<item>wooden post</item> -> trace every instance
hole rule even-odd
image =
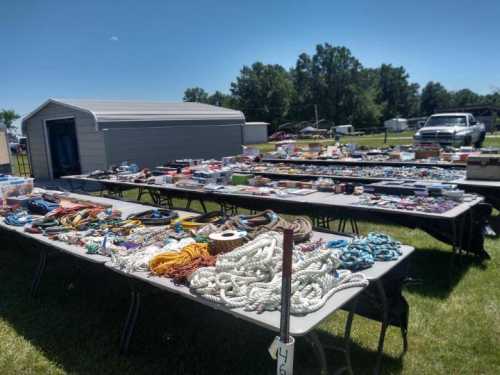
[[[280,337],[277,346],[277,375],[293,375],[294,345],[294,338],[290,336],[289,332],[290,318],[290,304],[291,292],[292,270],[293,235],[293,230],[287,228],[284,232],[283,245],[282,278],[281,301]]]

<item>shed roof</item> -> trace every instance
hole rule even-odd
[[[217,120],[221,119],[228,120],[244,120],[244,114],[240,111],[234,110],[201,103],[189,102],[180,102],[174,103],[170,102],[136,101],[98,100],[62,99],[49,99],[39,107],[24,118],[23,123],[33,116],[47,105],[51,103],[55,103],[61,105],[91,113],[97,122],[147,121],[191,120],[201,120],[206,119]]]
[[[245,122],[245,126],[269,126],[270,124],[266,122]]]

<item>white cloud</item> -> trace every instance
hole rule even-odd
[[[108,39],[111,41],[117,41],[119,40],[118,36],[113,35],[114,36],[112,36]]]

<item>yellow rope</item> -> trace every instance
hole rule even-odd
[[[209,256],[208,248],[208,244],[204,243],[195,243],[185,246],[180,252],[174,252],[174,251],[162,253],[157,255],[150,260],[149,265],[152,272],[158,275],[162,275],[174,268],[183,266],[189,263],[198,257]]]

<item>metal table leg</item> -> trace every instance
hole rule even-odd
[[[332,349],[338,351],[343,352],[345,357],[346,365],[338,369],[334,374],[339,374],[346,371],[351,375],[353,375],[351,356],[351,339],[352,325],[358,302],[358,297],[355,297],[352,301],[351,307],[349,310],[344,332],[344,347],[339,347],[332,345],[323,345],[319,339],[315,331],[312,331],[305,336],[306,340],[312,345],[320,364],[322,374],[328,374],[328,369],[325,352],[325,349]]]
[[[461,253],[462,249],[463,232],[464,228],[465,219],[465,215],[461,215],[463,216],[453,219],[451,223],[452,229],[452,254],[450,262],[449,271],[449,277],[450,285],[452,280],[454,267],[455,267],[455,258]]]
[[[374,374],[380,374],[382,357],[386,333],[389,321],[389,314],[388,310],[389,310],[387,298],[381,279],[377,279],[375,282],[376,287],[381,299],[382,305],[382,322],[378,345],[377,354],[376,364],[374,370]],[[406,342],[405,338],[402,339]]]
[[[451,222],[452,230],[452,253],[450,261],[449,270],[449,283],[451,284],[452,279],[453,275],[453,272],[455,264],[455,260],[456,254],[458,250],[457,245],[457,226],[456,221],[454,218]]]
[[[205,204],[204,200],[200,199],[199,201],[204,213],[207,213],[208,212],[206,207]]]
[[[129,310],[127,316],[121,336],[120,343],[120,353],[126,355],[128,351],[130,343],[135,327],[139,313],[141,304],[141,294],[136,289],[134,284],[130,281],[129,283],[131,291],[130,292],[130,301]]]
[[[38,293],[40,282],[44,272],[46,268],[47,258],[47,250],[43,248],[41,248],[39,254],[39,262],[34,275],[31,287],[30,293],[32,297],[36,297]]]
[[[474,216],[474,209],[470,209],[469,212],[469,230],[467,247],[466,252],[469,253],[471,252],[472,248],[472,235],[475,217]]]
[[[324,347],[315,331],[311,331],[305,336],[306,340],[310,343],[320,363],[320,373],[325,375],[328,374],[328,369],[325,351]]]
[[[140,186],[138,189],[138,194],[136,200],[137,201],[139,201],[140,203],[143,193],[144,195],[144,188]]]
[[[346,366],[345,368],[348,372],[351,375],[353,374],[352,364],[351,357],[351,342],[352,342],[351,338],[352,324],[357,307],[358,297],[357,297],[352,301],[352,306],[348,314],[348,318],[347,318],[344,336],[344,343],[345,347],[344,350],[344,354],[346,362]],[[345,369],[340,369],[336,372],[339,373]]]

